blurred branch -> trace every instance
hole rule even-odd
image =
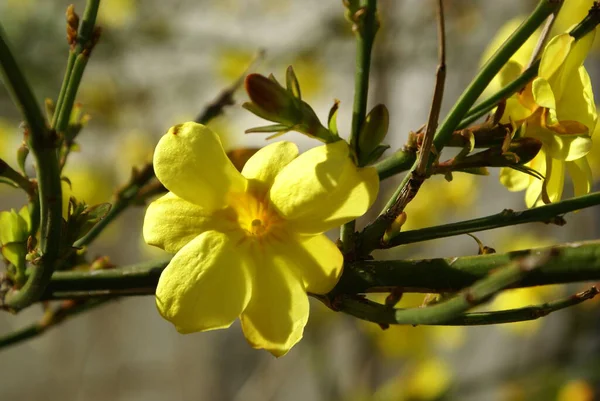
[[[92,299],[83,302],[71,301],[64,301],[60,306],[53,308],[49,308],[44,315],[39,321],[0,337],[0,349],[23,342],[36,337],[44,333],[48,330],[81,313],[89,311],[115,299],[106,299],[96,300]]]
[[[353,22],[353,28],[356,38],[356,55],[354,80],[355,81],[353,111],[351,129],[349,140],[350,148],[354,151],[357,156],[357,160],[360,160],[359,155],[360,150],[358,145],[360,132],[365,120],[367,105],[372,49],[379,23],[377,16],[377,0],[366,0],[366,3],[355,12],[350,11],[350,17]],[[342,248],[345,253],[351,252],[354,248],[355,224],[355,219],[342,226],[340,233],[340,239],[342,242]]]
[[[439,154],[445,145],[451,138],[454,131],[470,108],[495,76],[509,59],[535,31],[551,13],[555,11],[559,4],[550,0],[541,0],[533,12],[496,52],[482,68],[457,101],[437,131],[433,140],[434,150]],[[358,255],[367,255],[375,249],[382,245],[382,237],[387,228],[402,211],[406,203],[406,199],[410,200],[414,195],[411,190],[416,185],[413,174],[407,174],[398,188],[386,205],[377,219],[366,227],[360,234]]]
[[[594,206],[600,205],[600,192],[593,193],[565,200],[554,203],[516,212],[510,209],[506,209],[499,213],[484,217],[459,222],[413,230],[398,233],[387,243],[382,245],[381,248],[389,248],[405,244],[424,241],[499,228],[503,227],[535,222],[542,222],[548,224],[562,225],[567,224],[562,216],[567,213]]]
[[[196,122],[202,124],[206,124],[223,113],[224,107],[235,105],[234,95],[244,82],[245,76],[253,69],[256,64],[264,58],[265,51],[261,49],[254,57],[243,73],[239,77],[236,81],[222,91],[213,102],[206,105],[204,109],[194,120]]]

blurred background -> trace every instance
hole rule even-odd
[[[490,327],[392,327],[387,330],[331,311],[315,300],[303,341],[280,360],[248,346],[237,323],[226,331],[181,335],[157,314],[152,296],[122,299],[68,321],[33,340],[0,351],[0,400],[177,400],[313,400],[318,401],[479,400],[599,400],[600,305],[594,300],[536,321]],[[110,201],[115,190],[129,179],[131,168],[149,162],[156,141],[171,125],[192,119],[227,86],[237,79],[260,48],[267,53],[254,70],[283,79],[287,65],[295,66],[304,96],[324,121],[334,99],[342,100],[338,121],[340,132],[349,133],[353,92],[355,41],[340,1],[244,0],[199,1],[185,0],[101,0],[99,23],[105,30],[87,68],[78,99],[91,118],[65,170],[75,196],[91,205]],[[403,146],[410,130],[416,131],[427,119],[434,82],[437,50],[434,1],[415,0],[379,0],[381,23],[374,50],[369,104],[385,103],[390,111],[390,130],[386,142],[395,150]],[[40,102],[58,94],[67,58],[64,11],[73,0],[1,0],[0,20]],[[533,10],[536,1],[446,0],[448,72],[442,117],[475,74],[486,46],[504,24]],[[428,181],[408,208],[406,228],[417,228],[496,213],[505,208],[524,209],[524,193],[510,193],[498,183],[498,170],[486,178],[457,173],[451,183],[438,176]],[[484,244],[502,252],[598,237],[598,211],[588,210],[566,216],[567,226],[527,225],[475,234]],[[141,230],[144,207],[133,207],[109,227],[88,251],[91,257],[107,256],[118,266],[165,256],[142,243]],[[265,123],[240,107],[247,97],[241,90],[235,96],[237,103],[210,124],[221,136],[227,150],[265,145],[265,134],[244,135],[245,129]],[[375,255],[379,258],[423,258],[478,254],[478,244],[468,235],[404,246]],[[14,165],[22,137],[19,127],[21,120],[4,87],[0,86],[0,158]],[[502,309],[541,303],[587,288],[583,284],[514,290],[499,295],[488,308]],[[34,306],[15,316],[0,313],[0,336],[42,317],[41,307]],[[26,201],[22,193],[3,185],[0,189],[0,208],[20,208]],[[378,212],[401,179],[389,179],[382,185],[381,198],[361,224]],[[586,63],[595,87],[600,85],[597,42]],[[307,149],[319,143],[292,132],[284,137]],[[424,295],[407,295],[398,306],[419,306]],[[594,176],[600,177],[600,149],[593,149]],[[84,0],[74,2],[78,13],[84,12]]]

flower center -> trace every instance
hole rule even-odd
[[[237,194],[232,199],[231,204],[236,213],[237,221],[241,229],[245,232],[248,237],[259,238],[263,237],[282,224],[283,220],[270,204],[266,195],[249,192],[241,194]]]

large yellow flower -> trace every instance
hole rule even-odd
[[[500,180],[509,190],[517,191],[526,190],[526,202],[529,208],[542,202],[547,203],[561,199],[566,171],[573,179],[575,195],[587,194],[590,190],[592,181],[590,168],[586,156],[591,147],[591,135],[596,125],[597,117],[589,75],[582,64],[588,53],[594,38],[594,32],[577,41],[567,33],[555,36],[550,40],[543,53],[537,77],[524,90],[508,99],[506,103],[506,110],[503,117],[504,122],[511,121],[522,126],[521,135],[538,138],[542,143],[542,148],[538,155],[527,165],[546,177],[543,181],[536,178],[508,168],[502,170]],[[521,71],[517,62],[512,61],[513,68],[503,68],[501,81],[507,83],[518,76]]]
[[[217,135],[205,126],[190,122],[172,127],[157,145],[154,156],[154,165],[157,177],[171,192],[151,204],[146,213],[143,232],[146,242],[176,254],[161,276],[156,291],[156,302],[161,315],[174,324],[181,334],[229,327],[239,315],[245,337],[253,347],[266,349],[277,356],[283,355],[300,340],[308,317],[309,305],[306,293],[325,293],[331,290],[340,277],[343,261],[340,250],[322,232],[364,214],[376,198],[379,184],[374,168],[358,169],[350,158],[348,145],[342,141],[314,148],[299,156],[297,147],[289,142],[277,142],[263,148],[250,158],[240,174],[226,156]]]

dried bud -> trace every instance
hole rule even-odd
[[[533,159],[538,154],[543,144],[537,139],[530,137],[524,137],[512,141],[505,152],[500,147],[492,148],[485,150],[455,161],[452,164],[452,171],[460,171],[467,168],[480,167],[508,167],[525,164]]]
[[[74,49],[77,43],[77,34],[79,26],[79,16],[75,13],[75,9],[73,3],[67,7],[66,15],[66,19],[67,25],[66,24],[67,37],[67,41],[72,50]]]

